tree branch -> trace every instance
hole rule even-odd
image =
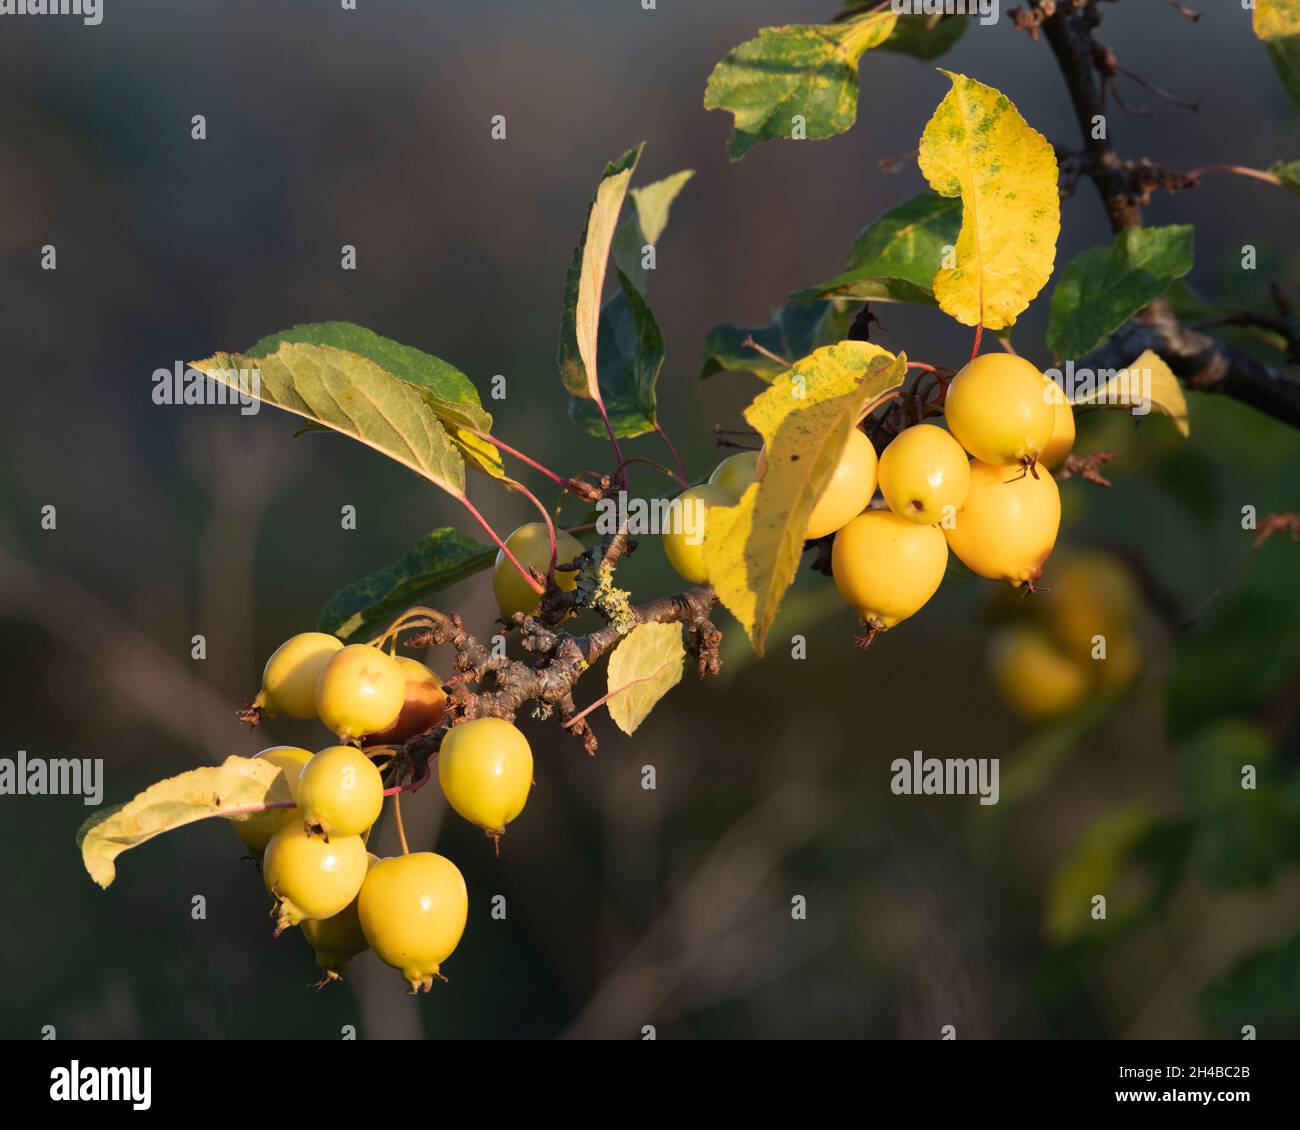
[[[1160,298],[1096,350],[1075,362],[1080,368],[1123,368],[1148,347],[1158,353],[1189,389],[1229,396],[1300,429],[1300,386],[1283,373],[1234,348],[1181,325],[1167,298]],[[1102,77],[1096,72],[1097,47],[1092,37],[1101,19],[1095,0],[1078,4],[1032,0],[1036,19],[1062,71],[1084,142],[1084,169],[1101,196],[1114,233],[1142,225],[1141,205],[1150,191],[1139,191],[1144,186],[1187,187],[1148,162],[1137,164],[1120,160],[1104,129],[1099,137],[1093,123],[1104,114]]]

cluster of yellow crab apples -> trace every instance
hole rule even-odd
[[[432,852],[418,852],[381,859],[366,850],[370,831],[381,814],[386,793],[381,767],[394,758],[404,741],[441,723],[447,699],[439,678],[423,664],[367,644],[345,645],[333,635],[310,631],[290,638],[268,660],[255,706],[261,716],[320,720],[339,742],[317,751],[278,745],[255,755],[276,765],[287,782],[295,807],[266,809],[231,821],[241,841],[260,862],[266,890],[272,896],[276,935],[298,925],[314,949],[324,983],[341,978],[351,959],[368,948],[401,973],[414,991],[427,990],[460,939],[467,921],[468,897],[464,877],[452,861]],[[525,736],[509,722],[494,717],[464,721],[446,733],[437,756],[438,779],[451,808],[498,839],[524,807],[532,782],[533,757]]]
[[[945,395],[945,428],[924,422],[899,432],[879,456],[865,432],[854,428],[829,482],[812,509],[805,533],[806,541],[834,535],[831,565],[838,591],[871,631],[887,630],[917,612],[940,587],[950,550],[975,574],[1019,586],[1036,582],[1057,538],[1061,510],[1058,490],[1050,471],[1064,461],[1075,441],[1074,414],[1059,387],[1028,361],[1009,353],[978,355],[954,376]],[[755,478],[764,474],[766,452],[743,452],[721,462],[707,483],[683,493],[707,506],[733,506]],[[665,536],[665,553],[682,577],[697,584],[709,580],[701,546],[679,535]],[[879,487],[885,508],[870,506]]]

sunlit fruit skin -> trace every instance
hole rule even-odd
[[[443,717],[446,701],[440,678],[425,665],[410,657],[399,656],[395,659],[405,673],[405,699],[397,720],[386,729],[370,735],[365,740],[365,745],[398,744],[437,725]]]
[[[396,721],[405,702],[406,672],[394,658],[377,648],[364,644],[355,644],[343,648],[330,658],[321,671],[316,688],[316,711],[323,724],[345,742],[353,741],[367,734],[386,729]]]
[[[323,971],[322,985],[329,981],[341,980],[352,958],[368,949],[368,943],[361,928],[358,911],[359,894],[339,914],[323,919],[309,919],[302,922],[302,931],[315,953],[317,967]],[[367,856],[368,869],[378,862],[378,857],[369,852]]]
[[[301,768],[296,796],[301,821],[309,833],[322,835],[326,838],[363,835],[378,818],[382,809],[384,788],[381,773],[365,754],[351,746],[333,746],[320,751]]]
[[[948,550],[942,533],[937,526],[923,526],[906,520],[887,510],[870,510],[851,520],[837,533],[832,550],[832,573],[839,593],[869,627],[880,630],[888,629],[917,612],[937,591],[946,570]]]
[[[671,509],[668,528],[661,535],[664,552],[670,563],[683,579],[695,584],[705,583],[709,577],[704,557],[704,543],[709,511],[716,506],[733,506],[736,500],[726,491],[719,486],[703,484],[681,492]]]
[[[457,947],[467,922],[468,898],[464,878],[452,862],[439,854],[423,852],[384,859],[375,864],[366,876],[357,905],[361,927],[368,944],[379,958],[399,971],[411,986],[411,992],[428,991],[434,978],[440,976],[440,966]]]
[[[1053,411],[1053,426],[1050,439],[1039,457],[1039,465],[1050,471],[1060,466],[1072,450],[1076,436],[1076,425],[1072,407],[1058,384],[1049,378],[1045,378],[1048,395]]]
[[[295,808],[273,809],[250,815],[244,819],[231,821],[235,831],[247,849],[257,857],[262,856],[271,837],[283,827],[301,820],[300,812]],[[298,747],[286,746],[275,746],[257,753],[254,758],[268,761],[279,767],[286,781],[291,795],[295,797],[300,770],[313,756],[312,752]]]
[[[1134,624],[1138,602],[1137,589],[1129,570],[1112,555],[1098,550],[1086,550],[1064,555],[1054,563],[1051,590],[1044,595],[1048,626],[1062,647],[1071,655],[1085,659],[1091,655],[1096,635],[1105,636],[1108,643],[1116,637],[1129,635]]]
[[[1055,413],[1044,385],[1044,375],[1028,361],[1009,353],[989,353],[974,358],[954,377],[946,393],[944,410],[948,426],[953,435],[976,460],[990,464],[1023,463],[1038,460],[1052,437]]]
[[[499,551],[494,565],[493,588],[502,618],[509,621],[516,612],[531,616],[537,609],[541,595],[531,588],[503,552]],[[506,545],[522,565],[535,569],[542,579],[546,577],[550,563],[550,539],[545,523],[535,522],[521,525],[506,540]],[[583,552],[584,546],[568,532],[557,529],[555,535],[558,564],[566,564]],[[562,591],[572,591],[577,585],[577,572],[556,570],[556,584]]]
[[[1016,586],[1039,579],[1045,561],[1051,553],[1059,529],[1061,509],[1059,492],[1052,476],[1044,470],[1035,475],[1024,468],[975,462],[971,463],[971,484],[965,503],[951,528],[942,528],[949,547],[966,566],[980,576],[995,580],[1004,580]]]
[[[998,630],[990,637],[987,654],[990,672],[998,692],[1011,709],[1029,721],[1041,721],[1063,715],[1081,703],[1088,692],[1090,672],[1085,663],[1065,655],[1044,630],[1031,625],[1013,625]]]
[[[885,500],[895,514],[908,521],[923,525],[933,525],[954,517],[964,502],[970,486],[969,458],[959,443],[946,431],[931,424],[920,424],[905,429],[887,446],[879,460],[879,485]]]
[[[528,741],[520,730],[506,720],[488,717],[472,720],[453,727],[443,739],[437,758],[440,785],[452,807],[464,818],[480,826],[491,836],[500,836],[524,808],[532,785],[533,759]]]
[[[282,715],[304,720],[317,718],[315,688],[320,674],[326,663],[345,645],[334,636],[325,633],[308,632],[295,635],[283,643],[269,658],[264,668],[262,688],[252,703],[264,717],[273,718]]]
[[[875,492],[877,484],[877,456],[869,438],[860,430],[855,428],[850,431],[848,440],[836,468],[810,514],[805,533],[805,540],[820,538],[835,532],[843,527],[865,509]]]
[[[276,935],[306,920],[328,918],[341,912],[357,895],[367,871],[367,850],[359,836],[337,836],[328,841],[308,835],[300,823],[296,822],[279,830],[268,843],[263,862],[263,877],[266,888],[276,901],[272,914],[276,921]]]
[[[743,451],[722,460],[713,471],[708,481],[710,485],[717,486],[730,495],[733,501],[738,501],[756,477],[759,459],[759,451]]]

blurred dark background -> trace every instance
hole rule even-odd
[[[496,861],[488,843],[427,788],[406,807],[414,841],[452,856],[470,884],[471,919],[444,986],[412,1002],[395,974],[364,955],[346,986],[314,994],[310,951],[298,936],[271,941],[264,891],[228,827],[210,821],[124,855],[114,887],[100,892],[82,870],[72,837],[88,811],[77,798],[0,797],[0,883],[11,926],[0,934],[4,1037],[256,1037],[336,1038],[347,1023],[367,1037],[623,1037],[840,1037],[1036,1037],[1188,1037],[1300,1034],[1296,548],[1278,536],[1188,634],[1176,627],[1248,553],[1239,515],[1300,508],[1300,436],[1229,401],[1192,397],[1190,442],[1161,420],[1085,417],[1077,449],[1115,448],[1111,489],[1066,483],[1064,545],[1106,545],[1146,583],[1140,675],[1130,694],[1042,726],[1019,721],[993,694],[983,648],[1000,603],[986,584],[952,582],[914,619],[862,653],[849,646],[855,623],[820,577],[803,575],[759,663],[732,629],[721,680],[686,679],[632,739],[603,719],[594,761],[553,725],[529,723],[538,787]],[[553,360],[563,277],[603,162],[645,139],[639,184],[688,166],[698,171],[674,207],[650,296],[669,348],[659,388],[662,417],[696,478],[716,463],[711,425],[733,426],[759,384],[741,373],[698,380],[704,334],[717,322],[761,323],[787,293],[836,274],[853,236],[872,216],[925,187],[909,155],[948,82],[931,64],[879,51],[864,59],[858,125],[833,141],[765,144],[733,166],[722,149],[730,118],[700,105],[712,65],[761,26],[828,19],[833,0],[594,2],[283,3],[107,0],[101,27],[51,17],[0,19],[0,338],[4,346],[0,585],[4,687],[0,755],[104,758],[108,804],[163,776],[279,741],[321,745],[315,726],[275,723],[254,734],[234,720],[276,643],[309,626],[339,586],[390,561],[435,525],[468,524],[447,498],[373,452],[330,435],[291,440],[287,415],[152,404],[150,374],[304,321],[350,320],[450,360],[480,385],[506,374],[509,399],[490,403],[500,435],[565,472],[608,466],[607,449],[572,429]],[[1220,161],[1262,167],[1300,155],[1295,113],[1237,5],[1206,2],[1196,25],[1165,3],[1108,4],[1102,38],[1139,73],[1201,104],[1193,115],[1129,85],[1149,116],[1111,115],[1120,152],[1183,168]],[[1225,176],[1151,206],[1148,222],[1197,224],[1195,287],[1237,307],[1267,308],[1267,282],[1297,286],[1297,200],[1264,184]],[[968,32],[941,64],[1001,88],[1051,140],[1073,147],[1078,134],[1051,54],[1003,20]],[[1003,803],[892,796],[888,763],[918,749],[937,757],[1002,757]],[[879,341],[936,364],[960,364],[970,335],[936,312],[884,306]],[[1089,183],[1064,205],[1058,264],[1111,236]],[[674,591],[675,579],[652,543],[621,574],[639,597]],[[485,632],[495,614],[485,576],[441,600]],[[475,478],[472,496],[500,530],[530,517],[522,502]],[[1266,764],[1267,812],[1231,787],[1243,750]],[[1045,364],[1046,291],[1014,332],[1019,350]],[[1074,891],[1110,893],[1109,922],[1074,921]],[[359,270],[339,270],[340,245],[356,245]],[[1259,247],[1259,270],[1239,270],[1243,244]],[[342,505],[357,506],[359,530],[339,529]],[[787,640],[807,635],[808,659],[792,661]],[[58,271],[39,269],[44,244],[57,246]],[[207,141],[190,140],[192,115],[207,116]],[[506,115],[508,140],[490,140],[492,115]],[[489,918],[492,895],[507,896],[507,921]],[[604,690],[599,673],[579,687],[584,703]],[[208,659],[189,658],[194,633],[207,636]],[[664,457],[654,436],[630,450]]]

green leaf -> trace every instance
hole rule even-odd
[[[1044,911],[1044,934],[1057,945],[1073,940],[1092,927],[1113,928],[1113,921],[1124,917],[1141,898],[1131,883],[1123,882],[1125,868],[1134,848],[1151,828],[1151,817],[1143,808],[1133,806],[1105,815],[1093,824],[1053,876],[1048,887]],[[1106,922],[1098,923],[1091,915],[1092,899],[1098,895],[1105,896],[1108,904]]]
[[[733,129],[726,144],[731,161],[740,160],[757,142],[794,136],[796,116],[804,120],[803,137],[821,140],[849,129],[856,119],[859,90],[857,68],[862,53],[887,41],[898,18],[891,12],[873,12],[839,24],[787,26],[761,29],[757,38],[742,43],[719,62],[708,79],[704,101],[706,110],[722,109],[734,115]]]
[[[408,607],[425,602],[427,597],[493,565],[497,552],[496,548],[484,546],[454,528],[445,527],[433,531],[390,565],[346,586],[334,595],[319,614],[318,630],[335,634],[346,642],[361,642],[383,628]]]
[[[655,385],[664,361],[664,342],[652,312],[630,280],[619,270],[620,291],[602,310],[597,357],[602,397],[615,434],[620,437],[635,437],[654,430],[656,425],[656,402]],[[568,408],[572,417],[586,435],[602,438],[606,435],[604,423],[593,401],[571,396]]]
[[[829,281],[791,296],[792,303],[834,297],[937,305],[931,286],[946,249],[955,245],[961,227],[962,205],[960,198],[949,198],[926,192],[881,214],[863,229],[852,245],[844,272]]]
[[[1137,228],[1121,231],[1110,246],[1092,248],[1075,257],[1065,268],[1051,298],[1048,344],[1057,357],[1074,359],[1080,357],[1116,331],[1135,314],[1163,294],[1175,280],[1187,274],[1193,263],[1193,228],[1189,225],[1176,225],[1159,228]]]
[[[882,50],[909,55],[926,61],[935,59],[947,52],[961,37],[967,27],[968,17],[959,15],[937,16],[921,15],[900,15],[897,24],[888,40],[880,46]]]
[[[1288,162],[1277,161],[1269,170],[1278,180],[1281,186],[1296,194],[1300,194],[1300,160]]]
[[[643,143],[629,150],[606,167],[591,203],[585,228],[575,250],[566,280],[557,360],[564,385],[571,395],[600,402],[597,353],[598,331],[605,276],[618,216],[633,172],[644,148]]]
[[[1300,0],[1256,0],[1253,27],[1255,33],[1267,46],[1270,58],[1284,85],[1295,101],[1300,102]]]
[[[262,358],[275,353],[283,343],[292,342],[331,347],[366,357],[392,376],[419,389],[433,412],[444,424],[470,465],[495,476],[503,475],[500,457],[494,446],[463,430],[491,432],[492,418],[482,407],[478,392],[467,375],[446,361],[413,347],[404,345],[356,324],[344,322],[302,324],[263,338],[244,353],[248,357]],[[317,428],[306,424],[295,433],[295,437]]]
[[[348,435],[411,469],[459,499],[464,497],[464,463],[458,450],[420,390],[394,376],[368,358],[330,346],[285,342],[272,354],[256,357],[219,353],[206,360],[193,362],[191,366],[221,383],[242,392],[251,392],[257,399]],[[255,387],[248,385],[253,370],[261,372]]]
[[[1197,833],[1192,857],[1205,879],[1216,885],[1229,888],[1265,885],[1298,854],[1300,839],[1285,789],[1283,775],[1267,735],[1249,723],[1229,718],[1196,735],[1181,752],[1180,779],[1187,809]],[[1255,788],[1243,788],[1243,767],[1254,767]]]
[[[645,623],[634,628],[619,644],[610,657],[607,672],[610,697],[607,706],[612,719],[625,734],[632,734],[664,695],[681,681],[686,656],[680,624]]]
[[[685,185],[694,174],[694,170],[683,170],[658,181],[629,191],[635,208],[618,227],[612,247],[612,254],[617,269],[627,276],[642,294],[646,292],[649,273],[642,265],[643,249],[658,243],[667,224],[672,203]]]
[[[1300,981],[1300,932],[1281,942],[1250,954],[1213,979],[1202,992],[1199,1001],[1200,1009],[1219,1035],[1240,1039],[1244,1025],[1252,1025],[1260,1039],[1300,1039],[1300,994],[1295,990]]]
[[[723,371],[749,372],[769,382],[790,367],[743,343],[750,337],[769,352],[792,363],[821,347],[843,340],[851,322],[844,304],[836,302],[804,302],[774,309],[770,325],[749,327],[726,324],[714,326],[707,335],[701,377],[706,378]]]
[[[202,767],[158,782],[125,804],[98,812],[82,825],[77,837],[86,871],[101,888],[107,888],[116,878],[115,858],[123,852],[169,830],[212,816],[232,816],[236,810],[293,800],[281,768],[270,761],[231,756],[219,766]]]

